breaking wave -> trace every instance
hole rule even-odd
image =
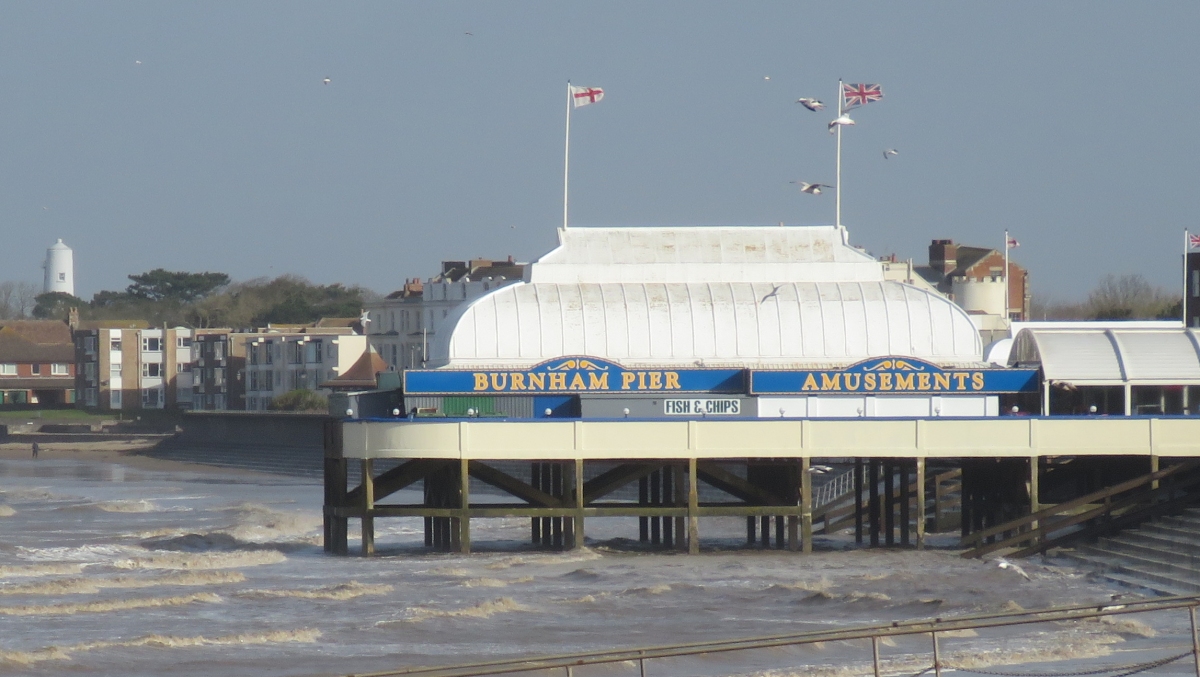
[[[414,607],[410,609],[411,616],[401,622],[420,622],[432,618],[476,618],[485,619],[503,613],[529,611],[532,610],[509,597],[503,597],[492,600],[486,601],[470,606],[458,609],[443,610],[426,607]]]
[[[242,542],[265,543],[292,540],[303,537],[306,542],[311,539],[312,533],[321,527],[321,518],[315,515],[275,510],[264,505],[252,503],[245,503],[231,508],[236,515],[237,524],[223,531]]]
[[[499,588],[505,587],[515,583],[517,584],[531,582],[534,577],[527,576],[508,581],[501,579],[484,577],[465,580],[460,585],[470,588],[478,587]]]
[[[589,548],[581,548],[570,553],[541,555],[537,554],[506,557],[487,565],[486,568],[494,570],[505,569],[516,566],[533,565],[552,565],[591,561],[603,558],[602,554]]]
[[[44,605],[33,605],[0,607],[0,615],[19,616],[69,615],[81,613],[98,613],[134,609],[178,606],[200,602],[209,603],[221,602],[221,597],[212,593],[195,593],[189,595],[170,597],[109,600],[70,604]]]
[[[31,651],[0,651],[0,661],[26,666],[50,660],[70,660],[73,654],[99,649],[145,647],[162,648],[184,648],[214,646],[240,646],[285,643],[313,643],[321,637],[321,631],[313,629],[300,629],[255,633],[248,633],[215,637],[183,637],[164,635],[151,635],[124,641],[97,641],[65,646],[53,646]]]
[[[11,506],[4,504],[0,504],[0,517],[9,517],[13,516],[17,513]]]
[[[355,581],[331,586],[305,589],[281,589],[277,590],[265,589],[245,590],[236,594],[240,597],[259,598],[292,598],[322,600],[347,600],[368,595],[379,595],[391,592],[394,588],[390,585],[383,584],[373,585],[363,584]]]
[[[12,565],[0,566],[0,578],[33,577],[78,574],[82,571],[82,564],[55,562],[24,565]]]
[[[192,586],[240,583],[245,581],[245,576],[239,572],[211,571],[174,573],[150,578],[131,577],[95,578],[71,578],[7,586],[0,586],[0,595],[48,595],[95,594],[105,589],[134,589],[164,586]]]
[[[160,510],[155,504],[150,501],[143,499],[139,500],[131,500],[111,501],[96,503],[95,507],[105,512],[120,513],[146,513]]]
[[[205,570],[235,568],[276,564],[287,560],[286,555],[276,550],[255,550],[251,551],[207,552],[196,553],[180,552],[161,552],[133,557],[115,562],[113,566],[124,569],[164,569]]]

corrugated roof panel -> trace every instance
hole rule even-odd
[[[1133,381],[1142,380],[1168,380],[1179,379],[1200,380],[1200,357],[1187,333],[1180,331],[1163,332],[1151,331],[1112,331],[1119,344],[1129,379]]]
[[[503,287],[460,308],[447,321],[431,349],[431,363],[463,365],[514,362],[531,363],[569,354],[588,354],[611,359],[691,364],[700,359],[730,364],[846,363],[884,354],[901,354],[953,362],[979,361],[983,347],[967,314],[943,297],[895,282],[812,282],[775,285],[743,283],[705,284],[514,284]]]
[[[1085,381],[1122,381],[1123,377],[1121,366],[1114,346],[1105,332],[1035,332],[1034,336],[1044,372],[1048,379],[1070,382]]]

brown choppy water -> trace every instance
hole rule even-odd
[[[288,478],[137,470],[87,462],[0,460],[0,674],[159,675],[169,665],[173,674],[236,675],[309,675],[375,671],[418,665],[781,633],[934,616],[942,617],[1108,599],[1114,593],[1129,594],[1060,561],[1029,561],[1030,582],[985,562],[962,560],[951,551],[842,551],[845,539],[825,539],[818,554],[733,550],[744,537],[744,521],[713,519],[700,522],[706,550],[699,556],[644,552],[626,538],[636,535],[636,520],[589,519],[587,549],[562,553],[527,550],[528,523],[521,520],[478,521],[472,525],[473,542],[483,552],[469,556],[425,553],[419,520],[377,520],[378,558],[330,557],[319,548],[321,486]],[[1131,656],[1165,651],[1187,639],[1186,615],[962,633],[944,638],[945,663],[963,668],[1037,663],[1033,672],[1132,660]],[[811,646],[660,661],[650,670],[657,675],[869,675],[870,643],[833,642]],[[927,639],[900,638],[883,643],[884,666],[893,674],[914,673],[929,665]],[[611,665],[576,674],[636,675],[636,666]]]

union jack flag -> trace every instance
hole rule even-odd
[[[880,100],[883,96],[881,85],[877,84],[844,84],[842,86],[843,105],[842,109],[843,111],[864,105],[871,102]]]
[[[1200,249],[1200,235],[1194,234],[1188,234],[1188,249]]]

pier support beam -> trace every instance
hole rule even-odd
[[[373,459],[361,459],[362,490],[362,515],[361,522],[362,556],[369,556],[375,555],[374,530],[374,490]]]
[[[457,519],[458,523],[458,551],[463,554],[469,554],[471,550],[470,519],[469,514],[470,501],[469,490],[469,461],[461,458],[459,471],[460,487],[460,515]]]
[[[916,458],[916,478],[915,483],[917,488],[915,525],[916,529],[916,550],[924,550],[925,546],[926,518],[925,508],[926,494],[926,462],[924,458]]]
[[[699,554],[698,493],[698,483],[697,458],[688,458],[688,513],[687,517],[688,525],[688,554]]]
[[[324,425],[324,511],[323,519],[325,551],[338,555],[348,555],[348,518],[333,513],[338,509],[347,507],[347,462],[343,455],[342,439],[342,423],[338,421],[327,421]]]
[[[573,464],[574,472],[574,483],[573,490],[576,513],[573,522],[573,539],[572,546],[576,549],[585,547],[584,509],[585,503],[584,460],[576,459]]]
[[[801,549],[803,553],[811,553],[813,549],[812,484],[811,471],[811,458],[805,457],[801,459],[800,470],[801,536]],[[792,541],[794,550],[795,540],[793,536]]]

